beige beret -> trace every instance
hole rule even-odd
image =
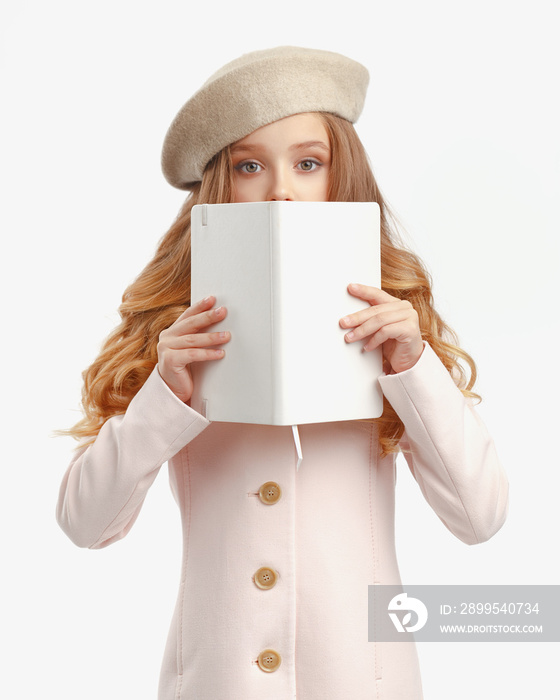
[[[186,190],[201,179],[204,169],[213,156],[226,146],[248,135],[258,128],[293,114],[322,111],[335,114],[353,123],[357,120],[362,110],[369,78],[368,72],[364,66],[340,54],[321,50],[285,46],[249,53],[227,64],[211,76],[208,80],[179,111],[166,134],[162,154],[162,167],[165,178],[175,187]]]

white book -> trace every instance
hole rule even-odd
[[[380,235],[379,208],[376,203],[318,202],[258,202],[193,206],[192,214],[192,302],[214,294],[218,305],[227,307],[227,318],[209,330],[230,330],[231,337],[222,360],[193,363],[194,391],[190,405],[212,421],[286,425],[374,418],[382,414],[382,395],[378,380],[382,370],[382,351],[362,352],[363,342],[346,343],[339,319],[369,304],[350,295],[346,287],[353,282],[380,287]]]

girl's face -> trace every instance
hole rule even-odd
[[[234,202],[277,201],[327,201],[331,151],[328,133],[320,117],[313,113],[304,113],[285,118],[260,128],[231,146],[234,190]]]

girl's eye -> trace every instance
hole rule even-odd
[[[255,173],[259,171],[261,167],[258,163],[250,161],[245,161],[235,166],[235,169],[246,173],[251,174]]]
[[[313,160],[308,159],[300,162],[299,165],[300,169],[304,171],[308,172],[313,170],[320,165],[318,162]]]

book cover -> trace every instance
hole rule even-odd
[[[362,343],[347,344],[338,319],[368,305],[348,293],[347,286],[351,281],[380,287],[379,210],[377,203],[319,202],[258,202],[237,204],[197,205],[192,210],[192,272],[191,293],[193,302],[212,294],[229,311],[226,319],[212,328],[231,331],[231,340],[226,346],[223,360],[192,364],[195,388],[190,406],[213,421],[284,425],[373,418],[382,414],[382,394],[377,380],[382,370],[381,349],[363,354]]]

